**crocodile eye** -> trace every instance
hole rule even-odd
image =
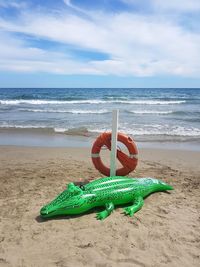
[[[77,190],[69,193],[71,194],[69,195],[74,196],[82,194],[81,193],[81,191]]]
[[[70,196],[73,196],[81,194],[82,192],[81,188],[75,185],[73,184],[75,183],[69,183],[67,186],[67,191],[69,192]]]
[[[85,190],[85,186],[84,185],[80,185],[80,189],[84,191]]]

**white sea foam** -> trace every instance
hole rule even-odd
[[[46,100],[0,100],[0,104],[3,105],[12,105],[27,104],[36,105],[51,104],[62,104],[62,102],[64,103],[64,101],[53,101],[52,99],[52,101]]]
[[[78,114],[105,114],[110,112],[107,110],[70,110],[69,113]]]
[[[55,127],[54,130],[57,133],[64,133],[72,135],[77,135],[88,136],[88,129],[85,127],[81,127],[69,128],[65,128]]]
[[[136,114],[170,114],[174,112],[172,111],[163,111],[149,110],[143,110],[139,111],[129,110],[128,112]]]
[[[125,101],[121,100],[123,101],[116,101],[116,103],[132,104],[145,105],[166,105],[177,104],[181,104],[187,102],[184,100],[179,100],[181,101],[177,100],[178,101],[172,100],[168,101],[162,100],[131,100]]]
[[[66,100],[67,101],[63,100],[0,100],[0,104],[3,105],[17,105],[22,104],[39,105],[51,105],[74,104],[95,104],[106,103],[106,101],[100,100],[95,100],[91,99],[93,100],[70,100],[72,101]]]
[[[18,105],[22,104],[39,105],[53,105],[72,104],[109,104],[113,103],[122,104],[127,104],[146,105],[164,105],[181,104],[187,102],[184,100],[172,100],[168,101],[162,100],[106,100],[97,100],[93,99],[83,100],[70,100],[72,101],[66,100],[67,101],[61,100],[26,100],[20,99],[22,100],[0,100],[0,104],[3,105]]]
[[[22,109],[24,108],[20,109],[20,111],[30,112],[49,113],[63,113],[80,114],[104,114],[109,113],[109,111],[105,109],[99,110],[75,110],[77,109],[69,110],[53,109]]]
[[[139,136],[146,135],[144,136],[153,135],[158,136],[162,135],[175,136],[180,136],[187,137],[192,136],[190,137],[200,136],[200,130],[199,128],[189,127],[188,128],[180,126],[159,125],[152,125],[148,127],[143,126],[145,127],[144,128],[142,127],[134,128],[136,129],[125,128],[124,131],[125,132],[129,134],[136,135],[141,135]]]
[[[59,128],[54,128],[54,131],[58,133],[64,133],[69,129],[63,128],[61,128],[57,127]]]
[[[142,127],[138,125],[136,125],[138,126],[133,128],[135,129],[132,129],[128,127],[121,127],[120,126],[119,131],[135,136],[162,136],[160,135],[187,137],[196,137],[200,136],[200,130],[199,128],[189,127],[188,128],[180,126],[174,126],[174,127],[167,125],[143,125]],[[97,128],[89,129],[90,132],[97,132],[101,133],[105,131],[110,131],[110,129],[106,129],[102,127],[103,128]]]
[[[127,126],[128,127],[120,127],[119,130],[120,131],[130,135],[137,136],[158,136],[165,135],[173,137],[179,136],[182,137],[200,137],[200,130],[199,128],[191,127],[186,128],[186,127],[179,126],[159,125],[149,125],[143,124],[145,125],[137,125],[137,127],[133,125],[131,125],[135,127],[133,129]],[[91,127],[86,128],[84,127],[72,128],[56,127],[52,128],[46,125],[33,125],[29,124],[25,125],[19,124],[12,124],[4,123],[0,125],[0,128],[6,128],[27,129],[51,129],[59,133],[64,133],[68,132],[72,133],[87,132],[87,131],[100,133],[112,130],[109,128],[103,127],[89,128]]]
[[[14,124],[2,123],[4,124],[0,125],[0,128],[9,128],[24,129],[49,129],[49,127],[45,125],[32,125],[28,124],[26,125]]]

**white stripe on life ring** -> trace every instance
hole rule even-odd
[[[130,153],[129,158],[133,158],[138,159],[138,154],[131,154]]]
[[[95,153],[97,154],[91,154],[91,157],[94,158],[99,158],[100,157],[99,153]]]

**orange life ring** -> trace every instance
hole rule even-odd
[[[117,157],[123,167],[118,169],[117,168],[116,175],[119,176],[124,176],[126,175],[135,169],[138,161],[138,151],[136,145],[133,140],[129,137],[121,133],[118,133],[118,135],[117,140],[122,143],[126,146],[129,152],[129,155],[127,155],[118,149],[117,150]],[[93,145],[91,153],[92,161],[96,169],[100,171],[103,175],[110,176],[110,169],[106,166],[103,163],[100,156],[100,152],[102,147],[105,146],[110,150],[111,150],[111,132],[106,132],[108,133],[102,133],[96,140]]]

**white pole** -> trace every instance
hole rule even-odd
[[[118,125],[118,115],[119,111],[117,110],[113,110],[112,115],[112,132],[111,137],[112,135],[111,142],[111,147],[110,164],[110,176],[115,176],[116,174],[116,161],[117,145],[117,141]]]

